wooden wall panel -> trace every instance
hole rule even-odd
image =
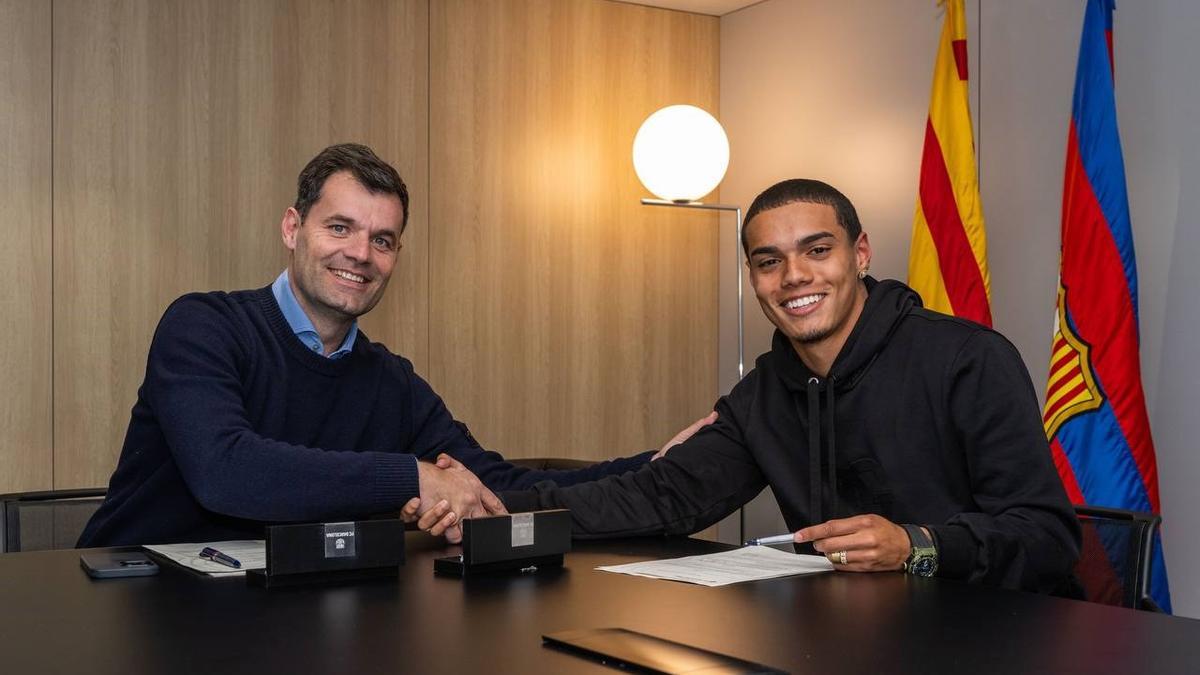
[[[5,244],[0,250],[0,315],[5,318],[7,339],[0,353],[0,370],[4,380],[0,390],[0,493],[49,489],[52,485],[51,246],[52,219],[51,202],[50,122],[51,20],[50,4],[39,0],[0,0],[0,204],[4,205],[0,228]]]
[[[287,263],[278,228],[282,212],[294,200],[296,175],[310,157],[330,142],[364,141],[399,168],[413,196],[412,218],[391,290],[363,327],[370,335],[422,363],[427,355],[427,104],[428,4],[423,0],[361,0],[350,2],[279,0],[56,0],[54,18],[55,406],[55,488],[106,484],[119,451],[154,328],[168,302],[187,291],[257,287],[268,284]]]
[[[639,198],[646,195],[631,166],[631,144],[639,124],[653,111],[668,104],[691,103],[715,112],[718,93],[719,23],[715,18],[599,0],[440,0],[431,4],[430,251],[430,379],[459,419],[467,422],[484,445],[512,456],[605,457],[655,447],[711,407],[716,395],[717,220],[716,214],[640,206]]]

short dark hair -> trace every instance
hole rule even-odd
[[[772,185],[757,196],[747,211],[743,225],[748,225],[755,216],[764,211],[780,207],[796,202],[813,203],[831,206],[834,210],[838,224],[846,231],[851,243],[857,240],[862,230],[855,208],[848,198],[834,187],[821,181],[810,179],[788,179]],[[747,228],[743,227],[741,236],[743,249],[748,256]]]
[[[297,197],[294,206],[303,222],[312,206],[319,200],[324,184],[331,175],[341,171],[348,171],[365,189],[374,194],[384,193],[398,196],[403,208],[402,233],[406,226],[409,214],[409,197],[407,187],[394,167],[381,159],[367,146],[354,143],[344,143],[327,147],[309,161],[299,175]]]

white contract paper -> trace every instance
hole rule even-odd
[[[214,542],[158,545],[145,545],[144,548],[182,566],[207,575],[217,577],[244,575],[248,569],[264,569],[266,565],[265,540],[239,540]],[[241,568],[234,568],[200,557],[199,552],[206,547],[211,547],[241,562]]]
[[[662,560],[648,561],[620,565],[596,567],[597,570],[660,579],[670,580],[715,587],[742,582],[832,571],[834,566],[823,556],[795,554],[763,546],[747,546],[725,552]]]

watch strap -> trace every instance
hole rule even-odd
[[[911,543],[911,547],[915,549],[926,549],[935,548],[933,541],[920,526],[912,524],[903,524],[902,526],[908,534]]]

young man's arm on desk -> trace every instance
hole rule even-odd
[[[502,492],[500,496],[510,511],[568,508],[572,513],[574,537],[589,538],[661,534],[690,534],[712,525],[757,495],[767,484],[757,464],[743,446],[740,432],[724,399],[717,404],[718,420],[699,430],[693,437],[669,450],[666,456],[636,471],[566,488],[547,483],[535,485],[532,490]]]

